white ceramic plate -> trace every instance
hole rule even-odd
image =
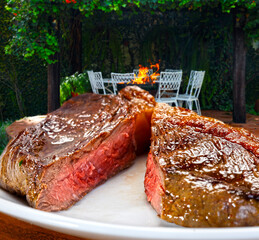
[[[43,227],[68,234],[81,237],[99,239],[175,239],[247,239],[259,239],[259,227],[229,228],[212,228],[204,229],[185,228],[170,224],[158,218],[155,212],[147,202],[143,186],[146,156],[142,156],[137,159],[135,165],[109,180],[104,184],[91,192],[80,201],[68,210],[55,213],[49,213],[33,209],[27,205],[26,201],[0,189],[0,211],[17,218],[34,224]]]

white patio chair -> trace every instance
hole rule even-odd
[[[179,94],[177,99],[179,103],[179,106],[182,106],[184,101],[185,103],[186,101],[186,107],[192,110],[193,101],[195,103],[197,111],[198,114],[201,115],[201,112],[199,100],[198,98],[201,90],[202,84],[204,79],[205,71],[191,71],[188,83],[185,94]]]
[[[134,69],[133,72],[134,73],[136,77],[138,77],[139,71],[139,69]],[[153,73],[153,69],[148,69],[148,76],[152,75]]]
[[[120,83],[127,83],[134,79],[134,73],[111,73],[111,79],[114,91],[114,94],[118,93],[117,92],[117,84]]]
[[[100,72],[87,71],[89,78],[91,86],[93,93],[100,94],[102,93],[106,95],[106,91],[104,85],[102,75],[102,73]],[[98,90],[102,90],[102,92],[100,91]]]
[[[87,71],[90,83],[92,90],[93,93],[95,93],[95,89],[94,78],[94,74],[92,70],[88,71]]]
[[[177,100],[181,83],[182,77],[182,72],[180,71],[178,72],[162,72],[160,73],[159,86],[158,92],[156,97],[156,101],[159,102],[164,102],[170,104],[171,106],[173,102],[177,107],[178,105],[178,104]]]

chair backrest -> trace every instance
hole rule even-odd
[[[178,70],[170,69],[165,69],[165,72],[182,72],[182,70]]]
[[[95,86],[95,79],[93,70],[89,70],[91,71],[87,71],[90,83],[92,90],[93,93],[98,93]]]
[[[139,71],[139,69],[134,69],[133,72],[134,73],[136,77],[138,77]],[[152,75],[153,73],[153,69],[148,69],[148,76]]]
[[[205,74],[205,71],[196,71],[192,70],[190,74],[190,75],[188,83],[185,94],[191,96],[189,97],[194,97],[198,98],[201,89]]]
[[[104,92],[102,93],[106,95],[106,91],[104,85],[102,74],[101,72],[94,72],[95,87],[96,87],[98,93],[100,93],[99,90],[101,90]]]
[[[87,71],[89,78],[91,86],[93,93],[100,94],[99,90],[100,90],[104,91],[101,93],[105,94],[106,94],[106,93],[103,81],[102,74],[101,72],[94,72],[91,70],[92,71]]]
[[[127,83],[134,79],[134,73],[111,73],[111,78],[114,91],[114,94],[118,93],[117,92],[117,84],[120,83]]]
[[[178,96],[180,87],[182,79],[182,71],[177,71],[179,72],[161,72],[160,74],[159,87],[158,94],[158,98],[161,98],[162,95],[167,92],[172,93],[174,91],[176,99]]]

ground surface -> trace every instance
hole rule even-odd
[[[251,115],[252,114],[247,114],[247,120],[245,124],[237,124],[232,122],[232,114],[233,113],[229,112],[214,110],[203,110],[202,113],[203,117],[204,116],[215,118],[224,122],[225,123],[232,125],[230,126],[238,127],[242,127],[248,130],[253,133],[259,137],[259,116]]]

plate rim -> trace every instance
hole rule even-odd
[[[89,220],[85,220],[66,216],[62,216],[54,213],[41,211],[28,206],[24,206],[14,202],[4,199],[0,195],[0,211],[15,218],[34,224],[41,227],[79,237],[90,237],[99,238],[103,237],[107,238],[118,239],[124,238],[131,239],[159,239],[163,240],[176,239],[247,239],[259,239],[259,227],[256,226],[252,227],[216,228],[189,228],[181,227],[177,228],[163,227],[157,227],[135,226],[105,223]],[[249,237],[246,235],[249,231]]]

